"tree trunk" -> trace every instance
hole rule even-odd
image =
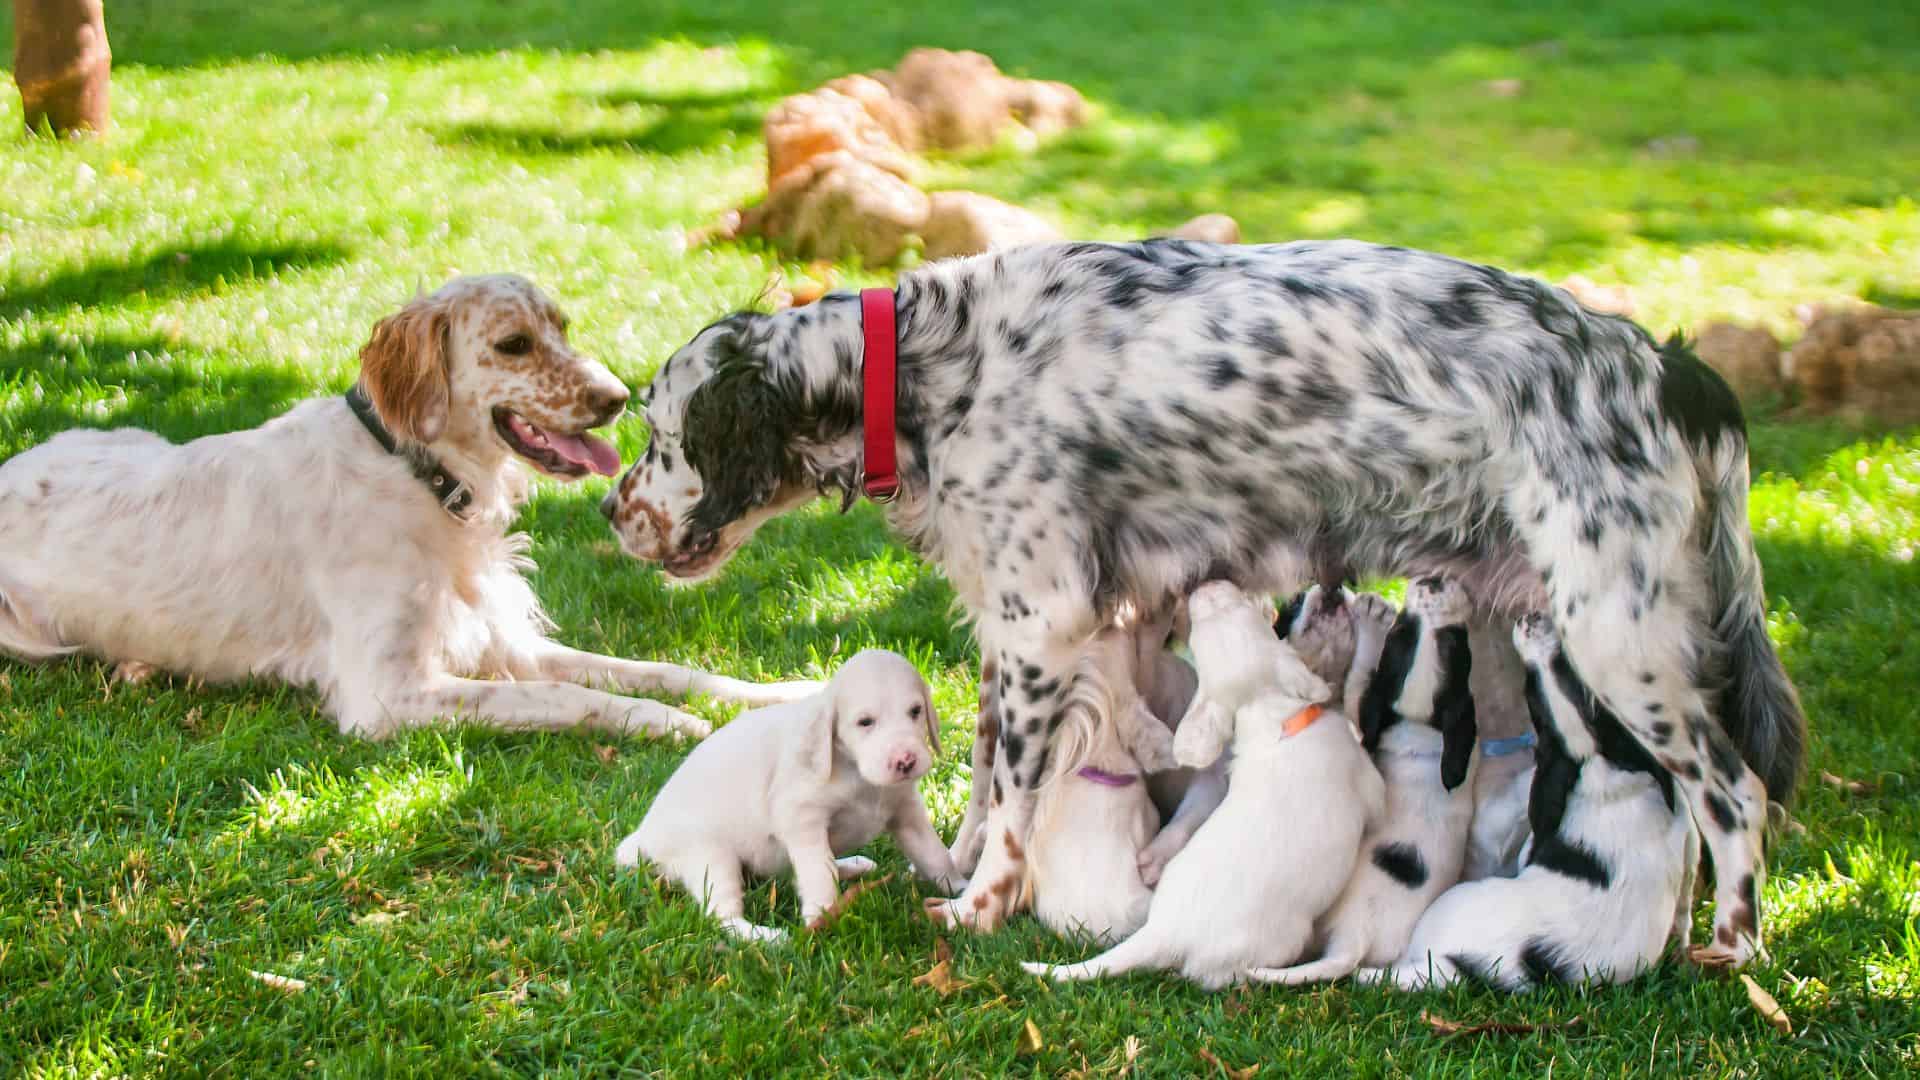
[[[60,135],[80,130],[104,132],[109,122],[110,52],[105,28],[102,0],[13,0],[15,45],[14,76],[23,99],[25,124],[29,132],[39,132],[44,125]]]

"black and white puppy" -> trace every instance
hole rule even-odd
[[[1625,982],[1654,965],[1672,935],[1684,953],[1690,928],[1691,879],[1698,852],[1697,836],[1670,773],[1632,738],[1618,718],[1597,699],[1577,674],[1543,613],[1524,617],[1515,628],[1515,642],[1527,664],[1527,693],[1539,739],[1537,773],[1530,804],[1533,838],[1526,866],[1515,879],[1494,878],[1458,885],[1444,893],[1418,922],[1404,955],[1389,967],[1364,970],[1366,981],[1385,978],[1409,989],[1471,978],[1506,990],[1523,990],[1548,982]]]
[[[1318,924],[1316,935],[1324,944],[1320,959],[1286,968],[1259,968],[1248,973],[1251,980],[1295,985],[1345,977],[1361,967],[1387,965],[1402,955],[1415,925],[1432,901],[1459,879],[1473,812],[1473,779],[1477,761],[1474,704],[1469,685],[1471,660],[1465,623],[1472,608],[1464,588],[1448,578],[1425,578],[1409,583],[1406,608],[1393,627],[1359,710],[1363,740],[1386,784],[1386,814],[1362,841],[1362,856],[1339,899]]]

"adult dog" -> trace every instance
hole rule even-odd
[[[1761,573],[1746,518],[1748,475],[1744,422],[1730,389],[1678,340],[1659,346],[1635,323],[1586,311],[1563,292],[1525,278],[1427,253],[1343,241],[1236,247],[1163,242],[1041,245],[930,265],[902,277],[893,297],[898,384],[891,444],[901,465],[889,522],[945,572],[974,622],[984,661],[1015,674],[1017,691],[1003,695],[990,840],[968,890],[942,913],[980,929],[1000,922],[1071,671],[1085,642],[1121,602],[1153,611],[1212,575],[1272,593],[1361,573],[1454,575],[1484,607],[1509,614],[1547,604],[1571,660],[1601,699],[1679,779],[1718,869],[1715,939],[1703,962],[1742,963],[1759,949],[1758,902],[1768,798],[1787,799],[1803,757],[1804,716],[1766,633]],[[863,486],[863,305],[852,294],[777,315],[737,314],[706,328],[662,367],[641,399],[654,439],[604,504],[625,549],[683,581],[710,577],[765,520],[829,491],[850,502]]]
[[[618,452],[588,432],[623,412],[629,391],[606,367],[570,349],[560,309],[528,281],[505,275],[460,278],[379,322],[362,352],[361,380],[350,394],[311,400],[258,428],[176,444],[137,429],[66,432],[0,466],[0,651],[33,661],[80,651],[120,663],[119,676],[138,679],[158,669],[220,681],[262,676],[318,687],[342,732],[371,738],[460,713],[500,728],[561,728],[583,723],[610,730],[705,735],[705,721],[658,702],[609,694],[581,682],[769,703],[813,691],[813,684],[760,687],[674,665],[628,661],[567,649],[545,636],[550,625],[525,577],[527,538],[507,531],[530,488],[522,463],[562,479],[619,472]]]

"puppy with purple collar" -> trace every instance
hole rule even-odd
[[[930,769],[938,744],[938,719],[922,676],[904,657],[882,650],[866,650],[846,662],[822,691],[801,700],[745,712],[694,748],[652,802],[640,826],[616,848],[616,865],[631,868],[643,861],[699,898],[729,934],[751,940],[781,940],[786,932],[747,921],[743,900],[745,874],[766,877],[791,869],[795,874],[803,918],[810,923],[839,897],[838,881],[871,871],[875,863],[850,853],[888,832],[921,875],[948,892],[966,885],[930,821],[915,782]]]
[[[1406,606],[1389,633],[1377,667],[1364,691],[1359,712],[1362,741],[1386,783],[1386,813],[1363,840],[1360,860],[1341,895],[1315,929],[1323,945],[1319,959],[1287,968],[1257,968],[1249,973],[1250,980],[1295,985],[1345,977],[1364,965],[1386,965],[1401,955],[1415,924],[1431,902],[1459,879],[1474,808],[1473,779],[1478,757],[1466,622],[1472,608],[1465,590],[1456,582],[1434,576],[1409,583]]]

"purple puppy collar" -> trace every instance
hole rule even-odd
[[[1132,784],[1140,778],[1136,775],[1129,774],[1125,775],[1112,773],[1094,767],[1089,766],[1078,769],[1076,775],[1102,785],[1113,787],[1124,787]]]

